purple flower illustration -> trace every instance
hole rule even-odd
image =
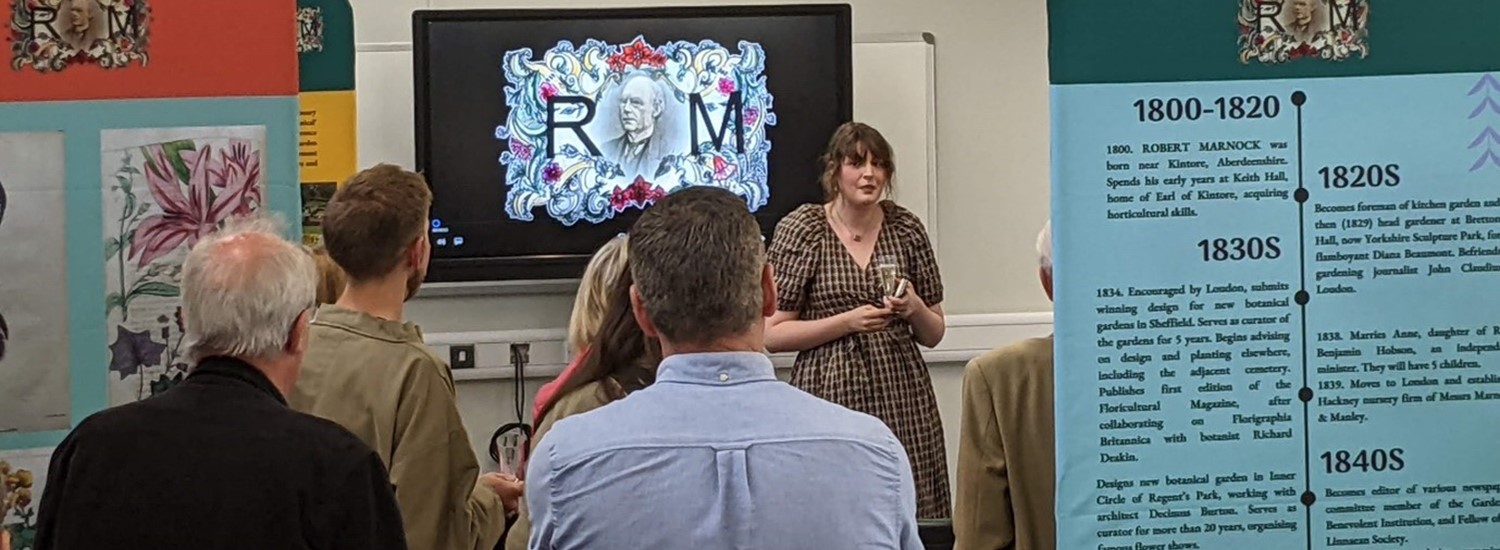
[[[756,123],[759,119],[760,113],[759,109],[755,107],[749,107],[744,114],[744,123],[746,127],[754,127]]]
[[[563,169],[556,163],[549,163],[544,169],[543,174],[543,178],[546,183],[551,184],[556,184],[563,174]]]
[[[718,89],[721,94],[729,95],[736,91],[737,87],[735,81],[729,78],[720,78],[718,82]]]
[[[122,380],[131,375],[138,374],[143,366],[160,366],[162,356],[166,349],[166,345],[155,342],[152,338],[149,330],[138,332],[130,331],[122,325],[117,325],[117,337],[114,343],[109,346],[112,355],[109,371],[119,373]]]

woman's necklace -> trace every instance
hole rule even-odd
[[[829,204],[829,210],[836,224],[842,228],[850,237],[854,242],[862,242],[864,237],[863,232],[855,232],[853,228],[843,220],[839,212],[836,204]]]

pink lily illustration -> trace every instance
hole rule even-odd
[[[232,216],[243,216],[252,213],[260,204],[260,157],[247,142],[235,141],[225,150],[215,151],[212,146],[205,145],[199,150],[170,151],[162,144],[146,147],[145,175],[151,192],[161,211],[145,219],[135,230],[135,238],[131,240],[129,258],[137,259],[141,268],[183,246],[190,247]],[[177,153],[186,174],[186,181],[168,158]]]

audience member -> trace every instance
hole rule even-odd
[[[336,304],[321,306],[310,329],[310,345],[303,376],[290,401],[296,408],[340,423],[373,447],[388,466],[411,548],[430,550],[492,549],[500,540],[506,525],[506,512],[514,507],[521,490],[519,480],[499,474],[480,474],[479,465],[457,408],[451,369],[424,345],[419,327],[403,320],[404,303],[414,295],[426,273],[431,251],[427,236],[431,193],[422,176],[385,163],[356,174],[336,192],[326,207],[323,223],[324,242],[331,257],[347,272],[350,282]]]
[[[775,312],[776,292],[757,223],[742,199],[721,188],[698,186],[675,191],[647,209],[630,232],[633,315],[646,335],[658,338],[663,356],[654,384],[599,409],[559,420],[538,445],[529,465],[527,501],[532,517],[531,549],[628,547],[653,549],[921,547],[916,528],[915,489],[905,451],[890,429],[875,418],[823,401],[778,380],[764,349],[765,317]]]
[[[317,291],[317,301],[319,305],[336,303],[341,295],[347,283],[347,276],[344,272],[330,256],[324,246],[308,247],[304,245],[304,250],[313,257],[319,273]]]
[[[614,291],[611,286],[625,269],[628,256],[627,237],[622,235],[609,241],[596,252],[585,269],[575,300],[568,327],[568,344],[572,359],[559,376],[541,387],[534,398],[532,416],[533,424],[540,424],[546,409],[551,407],[555,398],[560,395],[559,388],[564,386],[589,355],[589,344],[593,342],[604,319],[610,298]],[[532,441],[539,439],[539,434],[533,434]]]
[[[989,352],[969,362],[964,374],[961,431],[956,479],[957,491],[954,519],[956,547],[961,550],[1052,550],[1055,546],[1054,493],[1054,419],[1053,336],[1023,340]],[[1050,300],[1053,295],[1050,221],[1040,233],[1037,244],[1041,285]]]
[[[919,518],[949,518],[950,500],[944,434],[930,375],[918,346],[934,347],[944,338],[943,285],[934,253],[921,221],[909,211],[886,198],[896,171],[892,147],[876,129],[853,121],[837,129],[822,159],[825,203],[801,206],[779,222],[768,255],[774,267],[779,298],[765,336],[770,352],[799,351],[791,376],[791,384],[823,399],[876,416],[893,429],[910,456],[916,480]]]
[[[533,443],[541,440],[559,420],[593,410],[620,399],[651,384],[654,380],[661,350],[655,339],[647,337],[634,318],[630,303],[631,275],[626,268],[609,285],[600,285],[609,289],[608,306],[589,352],[579,367],[557,391],[558,398],[539,413]],[[510,550],[523,550],[527,547],[530,529],[529,513],[523,501],[518,520],[507,535],[506,547]]]
[[[201,240],[188,254],[183,269],[183,312],[190,357],[197,363],[183,383],[155,397],[99,412],[84,420],[55,450],[38,513],[37,550],[163,550],[300,548],[315,549],[405,549],[401,519],[384,466],[375,452],[339,425],[291,410],[283,399],[295,383],[308,341],[308,324],[315,297],[313,260],[264,224],[247,223]]]

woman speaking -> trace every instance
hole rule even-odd
[[[918,518],[929,519],[949,517],[950,505],[943,432],[929,373],[917,346],[936,347],[946,331],[942,310],[943,288],[933,250],[921,222],[911,212],[885,199],[895,168],[891,146],[875,129],[860,123],[846,123],[835,132],[822,159],[825,204],[804,205],[785,217],[777,226],[769,252],[778,291],[777,311],[767,323],[767,347],[773,352],[798,351],[790,383],[818,397],[882,419],[902,442],[912,465],[918,498]]]

